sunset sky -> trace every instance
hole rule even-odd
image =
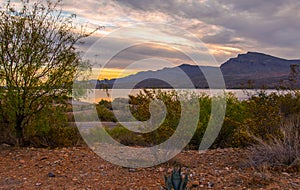
[[[98,0],[62,0],[62,8],[65,14],[77,14],[76,22],[80,24],[87,24],[88,28],[95,28],[100,25],[106,28],[98,31],[80,47],[86,54],[84,56],[100,66],[94,70],[94,78],[113,78],[127,75],[142,70],[155,70],[171,66],[165,62],[171,63],[175,66],[184,63],[218,66],[230,58],[249,51],[255,51],[289,59],[300,58],[299,50],[300,46],[300,0],[274,0],[270,1],[254,0],[147,0],[118,0],[114,1]],[[200,62],[192,62],[189,55],[203,55]],[[210,53],[216,58],[216,63],[212,63],[210,59],[205,56]],[[109,59],[104,56],[110,53],[114,56],[107,64],[102,61]],[[207,49],[198,50],[199,45]],[[164,25],[169,26],[164,29]]]

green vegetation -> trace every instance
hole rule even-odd
[[[87,37],[92,33],[86,33],[83,27],[76,31],[73,22],[75,16],[65,17],[57,8],[60,1],[53,3],[49,0],[44,4],[40,2],[34,3],[24,0],[19,11],[8,1],[6,5],[1,5],[0,16],[0,142],[20,146],[54,147],[59,146],[74,146],[82,142],[77,129],[68,124],[75,120],[71,113],[71,106],[68,102],[74,80],[78,78],[83,70],[89,69],[89,63],[82,60],[75,46],[83,38]],[[263,165],[278,166],[282,165],[297,166],[299,171],[300,147],[300,92],[286,90],[267,94],[263,90],[246,100],[240,101],[231,93],[226,94],[226,112],[222,129],[211,148],[242,147],[251,147],[251,159],[254,166],[259,167]],[[205,94],[198,95],[191,93],[178,94],[174,91],[150,90],[145,90],[127,99],[115,99],[113,103],[103,100],[95,105],[100,120],[114,122],[132,122],[131,113],[137,121],[147,121],[154,116],[159,119],[165,112],[165,118],[158,129],[148,133],[139,133],[130,131],[119,124],[115,127],[106,129],[111,136],[122,144],[134,146],[152,146],[162,143],[172,136],[180,123],[181,113],[185,105],[192,105],[186,120],[191,120],[196,116],[199,121],[195,132],[187,148],[197,149],[203,137],[209,121],[212,116],[211,111],[212,102],[221,101],[221,97],[211,97]],[[164,103],[165,108],[152,113],[151,108],[153,100]],[[100,133],[95,129],[90,135],[90,140],[103,137],[103,129]],[[297,81],[298,69],[295,65],[292,69],[291,81]],[[128,101],[130,105],[131,114],[122,112]],[[200,111],[193,107],[195,101],[200,104]],[[191,131],[180,131],[183,136]],[[116,111],[119,117],[115,116],[112,110]]]
[[[292,91],[276,92],[269,94],[263,91],[258,91],[257,94],[250,97],[246,100],[240,101],[231,93],[226,94],[227,104],[225,117],[222,129],[214,143],[212,148],[239,147],[246,147],[254,143],[259,139],[266,141],[272,140],[275,137],[281,138],[283,135],[281,128],[283,119],[299,114],[300,110],[300,94],[296,91]],[[157,90],[145,90],[137,95],[129,97],[130,108],[133,115],[138,121],[147,121],[150,117],[149,107],[151,100],[157,98],[165,103],[167,110],[167,114],[165,120],[158,129],[152,132],[144,134],[134,133],[129,131],[121,126],[109,131],[118,141],[122,136],[135,135],[144,140],[143,144],[150,146],[161,143],[170,137],[175,131],[179,121],[181,112],[179,97],[174,91],[169,92]],[[189,145],[190,148],[197,148],[206,129],[210,117],[212,97],[204,94],[200,95],[185,95],[187,97],[195,96],[199,99],[200,108],[199,123],[196,131]],[[124,144],[134,144],[139,145],[140,140],[134,143],[134,138],[128,138],[133,140]],[[217,102],[218,97],[215,97]]]
[[[59,138],[58,134],[52,134],[52,131],[65,131],[71,132],[66,129],[61,128],[67,124],[63,124],[54,119],[50,122],[60,112],[56,112],[52,117],[52,110],[59,110],[67,104],[67,98],[72,91],[73,81],[81,75],[81,71],[89,68],[89,64],[81,59],[80,53],[76,50],[76,45],[82,39],[92,34],[86,32],[84,27],[76,28],[73,22],[75,15],[67,17],[57,8],[61,0],[54,2],[49,0],[32,2],[23,0],[17,7],[10,1],[0,6],[0,86],[0,104],[2,123],[1,127],[6,134],[1,136],[9,139],[10,143],[22,146],[32,143],[31,135],[38,136],[46,136],[41,134],[48,134],[54,138]],[[29,130],[33,134],[27,134]],[[49,141],[54,139],[47,137]],[[64,137],[69,138],[67,133]],[[13,138],[15,142],[11,142]]]
[[[240,101],[231,93],[226,94],[226,98],[227,104],[224,122],[221,130],[217,138],[211,148],[217,148],[236,147],[238,148],[245,147],[250,149],[250,164],[256,168],[267,167],[265,166],[274,167],[287,166],[295,171],[300,171],[300,118],[300,93],[297,91],[279,91],[269,94],[262,90],[256,92],[256,94],[249,97],[249,99]],[[181,101],[187,101],[187,97],[197,98],[200,105],[200,109],[199,122],[195,133],[187,148],[198,149],[211,115],[211,107],[212,99],[215,98],[214,101],[218,101],[218,97],[210,97],[204,94],[200,95],[193,94],[181,96],[172,91],[167,92],[159,90],[145,90],[134,96],[130,96],[129,100],[131,111],[135,118],[141,121],[147,121],[150,117],[150,113],[149,108],[151,100],[158,99],[164,102],[168,112],[164,121],[158,129],[146,134],[133,132],[128,130],[120,125],[112,129],[106,129],[114,139],[125,145],[134,146],[151,146],[156,145],[165,141],[173,134],[177,127],[181,112],[179,97]]]
[[[167,187],[163,187],[163,189],[168,190],[173,190],[171,189],[178,190],[186,190],[187,188],[188,179],[188,175],[185,175],[184,179],[181,173],[181,168],[178,169],[174,168],[171,175],[169,176],[165,176],[165,186]]]

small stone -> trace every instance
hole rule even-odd
[[[80,177],[83,177],[88,176],[88,173],[83,173],[85,174],[80,174]]]
[[[207,183],[208,188],[212,188],[214,185],[214,183],[210,182]]]
[[[193,181],[192,184],[193,187],[198,187],[200,185],[199,181]]]
[[[20,162],[19,160],[20,164],[25,164],[25,160],[20,160]]]
[[[296,183],[292,182],[290,182],[291,185],[295,187],[299,187],[300,186]]]
[[[136,172],[136,169],[132,168],[131,169],[130,167],[129,172]]]
[[[164,168],[160,167],[158,168],[159,172],[164,172],[166,170]]]
[[[77,182],[79,180],[76,178],[71,179],[75,182]]]
[[[291,175],[286,172],[282,172],[282,175],[284,175],[288,177],[291,177],[289,176]]]
[[[39,182],[34,185],[36,186],[41,186],[42,184],[43,183],[39,183]]]
[[[256,178],[263,178],[263,174],[262,174],[258,172],[254,172],[253,176]]]
[[[54,176],[56,175],[51,172],[49,172],[48,175],[48,177],[56,177]]]
[[[56,164],[60,163],[60,160],[57,160],[52,163]]]
[[[41,157],[39,159],[40,161],[48,159],[48,157],[46,156]]]

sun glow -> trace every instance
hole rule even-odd
[[[127,70],[116,68],[105,68],[101,69],[99,68],[95,68],[97,69],[93,69],[92,73],[92,77],[90,78],[99,79],[97,80],[111,79],[125,77],[129,75],[135,74],[136,73],[140,71],[138,70],[131,70],[125,69]]]

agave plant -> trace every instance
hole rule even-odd
[[[188,177],[189,176],[185,175],[184,179],[181,174],[181,168],[177,169],[174,168],[171,175],[169,176],[165,176],[165,183],[166,187],[162,189],[167,190],[187,190]]]

